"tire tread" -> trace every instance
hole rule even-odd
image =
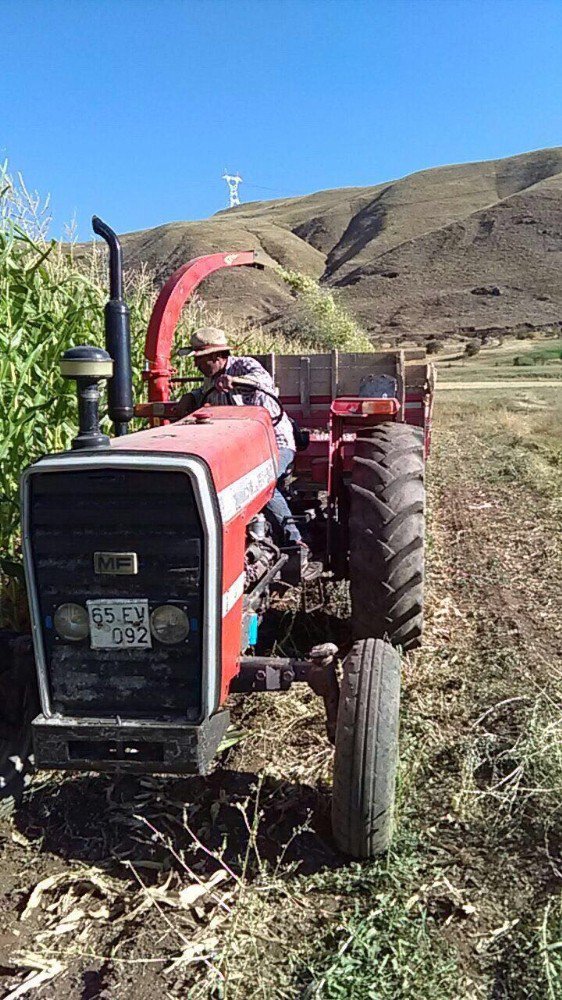
[[[370,858],[386,850],[391,840],[398,739],[398,719],[400,692],[400,662],[397,652],[387,643],[380,640],[366,639],[355,643],[345,662],[337,724],[332,807],[332,822],[334,838],[340,850],[356,858]]]
[[[412,650],[421,644],[423,626],[425,503],[423,439],[423,429],[400,423],[388,423],[374,427],[370,434],[356,439],[351,485],[350,520],[350,568],[352,615],[352,631],[354,639],[386,638],[394,645]]]

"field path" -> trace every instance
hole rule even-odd
[[[557,378],[547,379],[518,379],[514,377],[499,380],[479,381],[470,381],[448,382],[437,379],[436,384],[437,390],[463,390],[467,391],[475,389],[491,389],[495,390],[500,389],[512,392],[513,389],[526,388],[562,388],[562,379]]]

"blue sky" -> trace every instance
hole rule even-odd
[[[304,194],[323,188],[373,184],[439,164],[493,158],[562,143],[562,0],[239,0],[23,0],[1,4],[2,54],[0,65],[0,155],[23,173],[28,185],[52,196],[55,236],[76,212],[81,237],[88,238],[91,213],[102,214],[120,233],[172,221],[204,217],[226,206],[227,191],[221,175],[225,167],[240,172],[245,181],[239,190],[244,201]]]

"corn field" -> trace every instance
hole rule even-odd
[[[0,369],[2,430],[0,448],[0,475],[2,484],[0,502],[0,536],[3,548],[13,549],[17,545],[18,497],[18,480],[21,469],[42,454],[67,448],[75,432],[76,420],[76,401],[74,385],[65,382],[59,374],[60,355],[70,346],[82,343],[103,345],[103,308],[106,295],[102,284],[86,273],[53,241],[41,245],[20,229],[0,232]],[[142,282],[138,282],[131,299],[132,337],[135,348],[135,377],[140,369],[140,347],[153,295]]]

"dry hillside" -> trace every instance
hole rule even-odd
[[[178,222],[124,236],[127,264],[135,266],[144,261],[154,270],[159,283],[188,258],[211,251],[261,248],[273,261],[315,277],[339,292],[342,301],[370,332],[401,338],[411,334],[440,335],[491,330],[509,331],[560,326],[562,319],[562,146],[494,161],[435,168],[372,187],[339,189],[296,198],[245,204],[198,222]],[[276,326],[292,311],[291,293],[268,268],[264,272],[242,271],[214,276],[205,287],[205,297],[235,317],[246,317]]]

